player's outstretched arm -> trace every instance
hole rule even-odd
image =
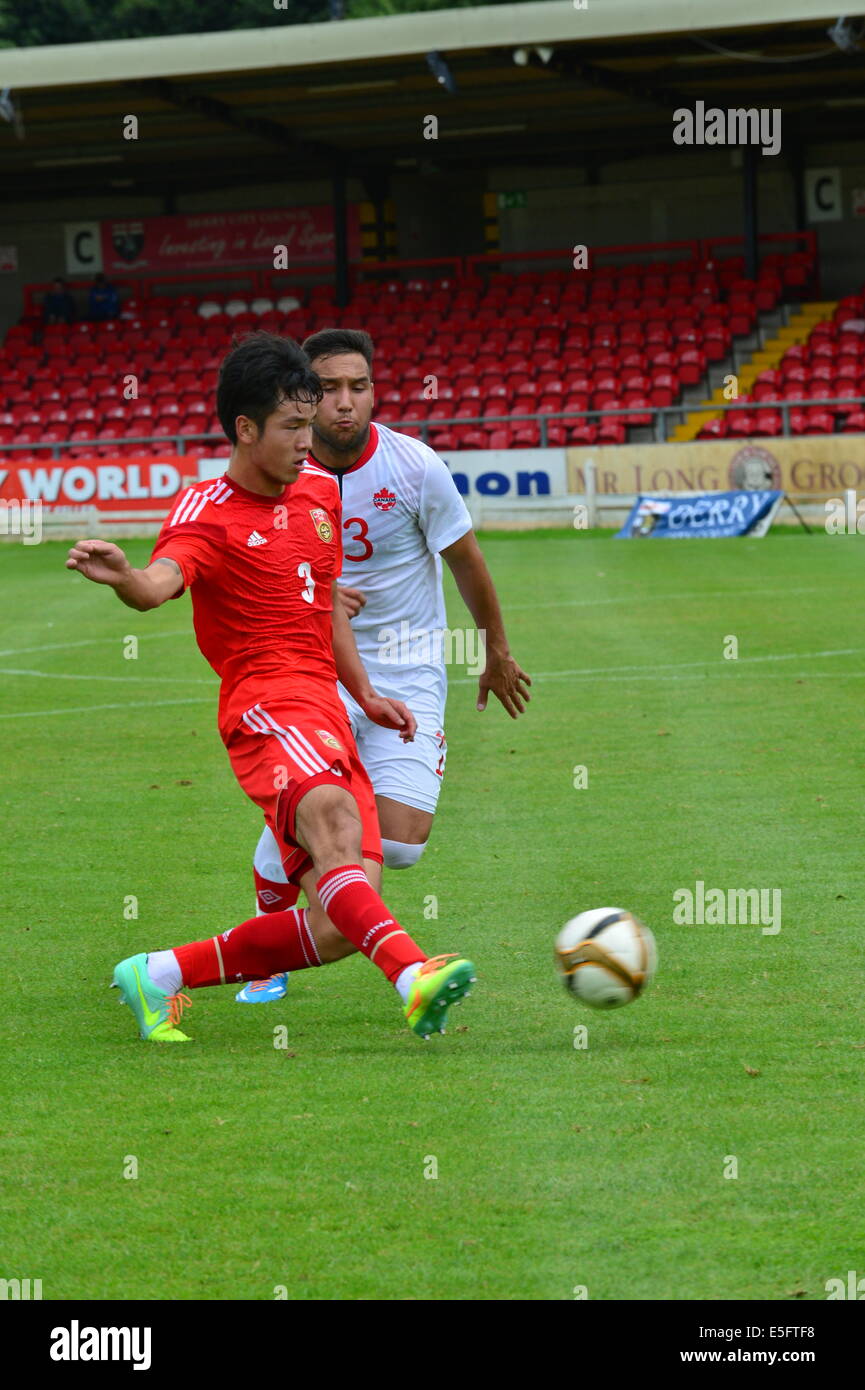
[[[121,548],[113,543],[92,539],[77,542],[69,551],[66,568],[77,571],[93,582],[111,587],[124,604],[139,611],[145,611],[159,606],[179,592],[183,586],[183,578],[179,565],[173,560],[163,557],[143,569],[133,568]]]
[[[511,656],[497,594],[485,560],[473,530],[469,530],[463,537],[440,552],[451,570],[460,593],[474,620],[485,646],[485,668],[479,680],[477,710],[485,710],[490,689],[494,693],[510,716],[515,719],[523,712],[530,698],[528,688],[532,681]]]
[[[347,613],[339,598],[338,585],[333,583],[333,598],[332,642],[337,675],[341,683],[373,722],[384,727],[398,730],[404,743],[413,741],[417,726],[415,718],[402,702],[379,695],[371,686],[368,675],[359,655]]]

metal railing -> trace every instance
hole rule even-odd
[[[428,444],[430,431],[481,424],[491,431],[499,424],[506,427],[518,422],[530,421],[539,425],[539,447],[548,447],[547,423],[554,421],[599,420],[603,418],[652,414],[656,444],[668,442],[667,423],[671,416],[684,417],[693,413],[719,414],[737,410],[758,410],[777,411],[781,413],[783,435],[791,435],[790,411],[798,408],[865,407],[865,397],[824,400],[788,400],[768,402],[734,401],[719,403],[680,404],[666,407],[640,406],[633,405],[606,409],[518,414],[513,412],[507,415],[415,420],[408,416],[392,423],[394,428],[409,426],[420,430],[422,440]]]
[[[414,419],[408,415],[398,420],[381,422],[394,428],[409,427],[420,430],[422,442],[429,443],[430,432],[461,427],[481,425],[488,430],[525,422],[537,424],[539,431],[538,447],[549,447],[548,424],[553,421],[572,422],[583,420],[594,422],[604,418],[653,415],[655,443],[668,443],[667,423],[670,417],[682,417],[697,413],[713,415],[734,411],[772,411],[781,413],[783,435],[791,436],[790,411],[796,409],[865,408],[865,396],[816,400],[811,399],[755,402],[751,401],[679,405],[660,407],[631,405],[606,409],[552,412],[511,413],[501,416],[479,416],[439,419]],[[52,441],[43,445],[31,443],[0,445],[0,456],[12,451],[32,452],[36,449],[52,449],[52,458],[60,460],[63,450],[75,449],[96,454],[132,444],[164,445],[167,452],[185,456],[187,444],[213,442],[214,448],[226,445],[223,435],[204,433],[155,436],[118,437],[114,439]]]

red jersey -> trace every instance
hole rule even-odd
[[[246,711],[259,702],[312,704],[345,717],[336,689],[337,676],[332,647],[332,584],[342,571],[341,508],[338,482],[335,476],[307,460],[296,482],[287,486],[279,497],[267,497],[247,491],[227,476],[194,485],[181,496],[162,527],[151,557],[176,560],[192,598],[194,627],[200,651],[221,679],[218,722],[220,734],[226,742]]]

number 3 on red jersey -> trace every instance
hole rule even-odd
[[[368,537],[368,525],[365,519],[360,517],[351,517],[343,521],[343,528],[347,530],[353,525],[359,528],[356,533],[349,533],[351,540],[362,542],[364,548],[360,554],[353,554],[344,550],[342,557],[346,560],[360,562],[369,559],[373,553],[373,546]]]

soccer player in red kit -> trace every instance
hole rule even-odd
[[[310,447],[310,426],[323,391],[305,355],[294,341],[261,333],[237,345],[222,363],[217,396],[217,413],[234,450],[224,477],[193,486],[179,498],[161,531],[148,567],[134,570],[118,546],[93,539],[76,543],[66,566],[113,588],[124,604],[144,612],[190,589],[197,645],[221,679],[218,725],[238,782],[262,811],[281,848],[288,877],[303,888],[311,906],[254,918],[204,941],[130,957],[116,967],[113,981],[136,1016],[141,1037],[155,1041],[188,1041],[176,1025],[188,1000],[184,989],[228,983],[325,964],[359,950],[381,969],[400,994],[409,1026],[423,1038],[443,1028],[447,1007],[467,994],[475,976],[472,962],[451,955],[430,960],[390,913],[379,895],[382,854],[373,790],[359,759],[336,684],[338,678],[370,719],[412,740],[416,721],[402,702],[377,695],[370,685],[342,605],[334,596],[342,561],[339,488],[332,474],[304,461]]]

